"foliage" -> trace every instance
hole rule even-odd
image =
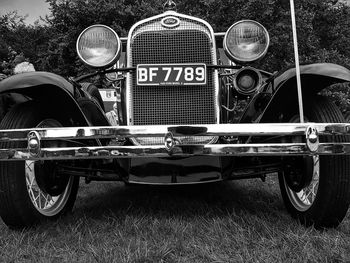
[[[178,8],[187,13],[201,17],[208,21],[213,26],[215,31],[225,32],[233,22],[244,19],[253,19],[263,24],[270,33],[271,43],[268,55],[257,66],[270,71],[280,70],[288,67],[294,63],[291,23],[289,1],[273,0],[252,0],[248,1],[242,0],[218,1],[210,0],[202,0],[198,1],[182,0]],[[321,1],[315,0],[301,0],[296,2],[297,28],[299,41],[300,63],[330,62],[336,63],[350,68],[350,40],[348,37],[350,33],[350,7],[332,0]],[[327,32],[333,33],[327,36]]]
[[[75,47],[76,40],[83,29],[93,24],[104,24],[111,27],[121,36],[126,36],[129,28],[138,20],[157,14],[161,11],[159,1],[154,0],[150,1],[137,1],[125,0],[121,1],[107,0],[97,0],[93,1],[85,0],[74,0],[70,1],[60,0],[46,0],[49,4],[52,15],[46,19],[48,26],[53,33],[52,37],[48,42],[48,52],[41,54],[41,60],[45,62],[45,69],[67,76],[71,76],[88,70],[76,56]]]
[[[118,1],[110,0],[46,0],[50,7],[51,15],[45,18],[47,24],[30,26],[24,24],[23,19],[15,13],[4,15],[1,19],[0,33],[6,37],[0,41],[0,58],[3,58],[9,45],[15,50],[20,50],[41,70],[52,71],[65,76],[73,76],[87,70],[77,58],[75,50],[75,43],[78,36],[83,29],[92,24],[105,24],[111,27],[121,36],[127,36],[128,31],[134,23],[140,20],[162,12],[163,1],[155,0],[148,1],[142,0],[135,1],[127,0]],[[183,13],[200,17],[208,21],[213,27],[215,31],[224,32],[233,22],[243,19],[253,19],[263,23],[270,33],[271,44],[268,54],[257,66],[269,71],[280,70],[294,64],[289,5],[289,1],[283,0],[228,0],[202,0],[196,1],[186,0],[178,1],[178,11]],[[302,63],[327,62],[332,62],[346,66],[350,68],[350,27],[350,7],[335,0],[318,1],[314,0],[301,0],[296,2],[296,8],[300,55]]]
[[[26,25],[24,22],[25,17],[19,16],[16,11],[0,16],[0,71],[7,75],[11,74],[14,66],[15,58],[19,55],[25,57],[24,60],[31,62],[37,65],[41,65],[39,57],[46,49],[47,43],[51,36],[49,27],[37,24],[33,25]]]

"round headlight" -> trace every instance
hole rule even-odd
[[[87,28],[82,32],[78,38],[76,46],[78,55],[83,62],[90,66],[95,67],[106,67],[110,66],[116,62],[119,58],[121,51],[121,42],[116,32],[109,27],[104,25],[94,25]]]
[[[224,38],[224,49],[228,57],[232,60],[236,62],[243,63],[247,63],[255,61],[263,57],[266,53],[270,42],[268,33],[266,29],[259,23],[255,21],[249,20],[244,20],[236,23],[231,26],[227,31]]]

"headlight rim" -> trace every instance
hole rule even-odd
[[[80,60],[85,64],[93,68],[107,68],[113,66],[119,59],[122,52],[122,45],[121,40],[117,33],[110,27],[106,25],[102,24],[93,24],[84,29],[79,35],[76,42],[76,51]],[[92,64],[85,60],[81,54],[80,54],[78,46],[81,38],[84,34],[87,31],[94,27],[102,27],[107,29],[113,33],[117,40],[118,49],[117,51],[111,60],[106,64],[102,66],[97,66]]]
[[[252,63],[261,59],[265,56],[267,52],[270,45],[270,38],[268,30],[260,23],[254,20],[248,19],[243,19],[245,20],[240,20],[231,25],[226,31],[225,34],[223,41],[223,46],[225,54],[226,54],[231,61],[236,62],[243,64],[247,64]],[[267,41],[266,46],[263,52],[257,57],[253,59],[241,59],[237,58],[234,54],[232,54],[227,45],[227,40],[228,34],[233,27],[236,26],[241,23],[245,23],[246,22],[250,22],[255,24],[262,28],[266,34],[266,39]]]

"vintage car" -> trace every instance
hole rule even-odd
[[[320,91],[333,84],[350,81],[350,71],[342,66],[331,64],[315,64],[299,66],[296,44],[296,66],[284,72],[272,73],[253,67],[253,63],[266,55],[269,45],[269,34],[263,25],[253,20],[236,21],[223,33],[214,33],[211,25],[199,18],[177,13],[173,1],[167,1],[164,12],[136,23],[125,38],[120,38],[112,28],[99,24],[88,27],[79,36],[76,44],[78,57],[93,69],[92,73],[69,80],[49,72],[31,72],[15,75],[0,82],[0,94],[20,94],[25,99],[11,108],[1,122],[0,131],[0,213],[5,224],[14,228],[32,225],[44,219],[55,219],[71,210],[76,199],[80,177],[85,177],[86,181],[123,181],[128,184],[178,185],[253,178],[265,179],[266,175],[277,176],[285,206],[289,213],[304,225],[319,228],[336,227],[346,215],[350,199],[349,126],[336,106],[325,97],[320,96]],[[110,125],[99,89],[115,92],[115,101],[109,101],[108,111],[112,109],[111,103],[115,104],[116,125]],[[97,79],[95,83],[88,83],[93,76]]]

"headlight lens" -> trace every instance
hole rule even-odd
[[[121,49],[121,43],[119,38],[116,32],[109,27],[102,25],[94,25],[87,28],[82,32],[78,38],[76,46],[78,55],[83,62],[90,66],[95,67],[106,67],[110,66],[118,60],[120,55]]]
[[[270,42],[268,33],[266,29],[259,23],[255,21],[249,20],[244,20],[236,23],[231,26],[227,31],[225,35],[224,42],[224,48],[229,58],[236,62],[243,63],[247,63],[255,61],[263,57],[266,53]]]

